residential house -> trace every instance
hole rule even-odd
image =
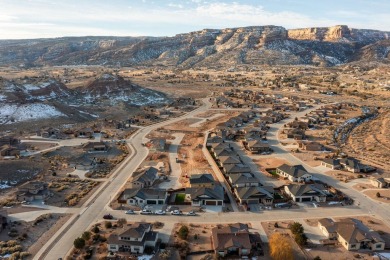
[[[287,138],[294,138],[296,140],[301,140],[306,139],[305,130],[299,129],[295,129],[296,128],[292,129],[287,129],[284,131],[287,135]]]
[[[228,180],[231,185],[231,187],[236,188],[243,187],[247,187],[260,186],[259,180],[257,178],[256,179],[252,173],[244,173],[240,174],[232,174],[228,176]]]
[[[271,150],[270,146],[268,143],[260,141],[261,140],[252,140],[247,142],[247,146],[248,150],[250,150],[253,154],[257,153],[270,152]]]
[[[222,257],[232,255],[241,257],[244,256],[248,256],[251,252],[252,246],[250,234],[248,225],[240,223],[231,224],[221,227],[216,227],[212,229],[211,241],[212,247],[215,253]]]
[[[166,151],[166,139],[160,138],[156,139],[154,139],[150,141],[151,145],[150,150],[153,151],[157,151],[162,152]]]
[[[86,138],[91,138],[93,136],[94,132],[92,128],[81,128],[83,129],[79,129],[74,131],[74,135],[75,137]]]
[[[205,173],[205,174],[192,174],[189,180],[191,188],[203,188],[201,187],[209,188],[213,188],[215,183],[215,181],[212,175],[213,174],[209,174]]]
[[[187,188],[185,191],[186,194],[185,201],[190,202],[192,206],[224,206],[224,190],[222,186],[217,185],[212,188],[200,187],[202,188]]]
[[[1,136],[0,139],[0,147],[4,145],[15,146],[19,145],[20,143],[20,139],[10,136]]]
[[[208,147],[209,147],[213,144],[218,143],[223,143],[223,141],[222,137],[218,136],[214,136],[210,138],[208,138],[206,145]]]
[[[340,165],[346,170],[354,173],[359,172],[362,170],[362,166],[358,160],[353,158],[344,158],[340,159]]]
[[[371,183],[374,187],[381,188],[386,188],[390,187],[390,178],[384,178],[380,177],[378,178],[374,177],[370,179]]]
[[[234,164],[238,164],[242,163],[237,153],[236,156],[219,156],[217,162],[220,167],[223,167],[223,165]]]
[[[48,188],[48,184],[43,182],[36,181],[32,181],[24,184],[18,187],[17,198],[18,201],[26,201],[30,202],[34,200],[44,200],[48,198],[51,194],[51,193]]]
[[[274,191],[273,187],[269,186],[253,186],[251,187],[240,187],[235,189],[235,194],[236,196],[239,200],[241,204],[248,204],[246,205],[255,204],[272,205],[274,196]]]
[[[251,173],[251,171],[250,167],[241,163],[239,164],[224,164],[223,167],[224,172],[228,175],[233,174]]]
[[[385,241],[381,237],[378,232],[370,230],[370,229],[357,219],[347,218],[336,222],[330,219],[327,218],[318,220],[318,226],[323,233],[328,239],[332,239],[336,240],[345,248],[349,251],[357,250],[362,249],[367,249],[373,251],[377,251],[384,250],[385,245]]]
[[[99,142],[88,142],[82,146],[82,147],[85,152],[92,153],[96,153],[107,152],[109,147],[108,146],[107,144],[101,141]]]
[[[302,165],[298,165],[290,166],[286,164],[283,164],[276,169],[276,173],[281,176],[284,177],[293,182],[306,182],[311,181],[312,177],[313,176],[309,173],[307,171]]]
[[[50,127],[41,131],[39,135],[40,135],[44,138],[61,139],[67,139],[68,137],[67,135],[57,128],[54,128]]]
[[[325,202],[327,197],[329,193],[325,187],[321,184],[292,184],[284,186],[284,190],[287,195],[291,197],[293,201],[298,202],[312,202],[310,201]]]
[[[301,150],[312,151],[322,151],[324,150],[324,146],[321,144],[317,142],[298,142],[299,148],[303,149]]]
[[[231,148],[224,148],[226,149],[215,150],[214,153],[213,153],[216,158],[219,158],[221,156],[235,156],[238,154]]]
[[[130,252],[136,254],[143,254],[147,247],[155,248],[158,240],[158,232],[153,231],[152,228],[153,225],[151,223],[138,222],[126,225],[121,229],[117,229],[108,237],[107,241],[108,247],[108,251],[113,252]]]
[[[167,192],[164,190],[159,189],[141,188],[133,188],[129,189],[125,189],[123,193],[123,198],[127,203],[127,204],[136,206],[143,207],[146,205],[156,205],[156,204],[160,205],[165,204],[168,196]]]
[[[322,160],[321,165],[331,169],[333,170],[337,170],[341,168],[340,160],[336,159],[328,158],[326,158]]]
[[[131,182],[133,188],[134,187],[144,188],[153,186],[154,182],[158,179],[158,169],[157,169],[153,167],[149,167],[141,172],[135,173],[134,172],[134,176]]]

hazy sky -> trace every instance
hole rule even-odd
[[[355,28],[377,29],[390,31],[390,0],[244,0],[240,1],[218,0],[105,0],[0,0],[0,39],[36,38],[51,37],[97,35],[132,36],[172,36],[176,34],[208,28],[222,28],[261,25],[279,25],[288,28],[296,28],[345,24]]]

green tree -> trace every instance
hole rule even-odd
[[[98,226],[94,226],[94,229],[93,227],[92,232],[97,233],[101,232],[100,231],[99,227]]]
[[[86,241],[90,240],[91,237],[91,233],[87,231],[85,231],[82,235],[81,237]]]
[[[105,224],[105,226],[108,230],[108,228],[112,228],[112,223],[110,221],[106,221]]]
[[[123,227],[127,222],[128,221],[124,218],[121,218],[117,220],[117,224],[119,227]]]
[[[381,196],[380,192],[377,192],[376,195],[377,198],[380,198]]]
[[[299,234],[295,234],[295,239],[296,243],[300,246],[303,246],[307,244],[307,236],[303,233],[297,233]]]
[[[303,228],[302,224],[301,224],[298,222],[294,222],[290,227],[291,232],[295,235],[298,234],[302,233],[304,232],[304,228]]]
[[[74,247],[77,249],[82,249],[85,245],[85,240],[83,238],[79,237],[80,238],[76,238],[74,241]]]
[[[323,260],[318,256],[317,256],[312,260]]]
[[[178,235],[181,239],[186,240],[188,236],[189,232],[189,230],[187,226],[183,225],[183,227],[182,225],[178,232]]]

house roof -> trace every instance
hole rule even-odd
[[[237,164],[241,163],[240,158],[237,156],[219,156],[219,161],[223,164]]]
[[[327,189],[321,184],[306,184],[302,185],[298,184],[291,184],[287,186],[287,187],[291,194],[295,196],[307,196],[311,195],[326,196],[326,193],[323,191]]]
[[[322,160],[324,161],[323,162],[330,165],[336,166],[340,165],[340,161],[338,159],[326,158]]]
[[[214,249],[218,251],[227,249],[233,247],[251,249],[251,245],[250,238],[247,225],[239,223],[233,225],[225,226],[221,228],[216,227],[212,229],[212,237]]]
[[[287,174],[296,178],[301,177],[306,174],[309,174],[306,170],[302,165],[298,165],[290,166],[286,164],[284,164],[277,168]]]
[[[135,238],[139,238],[143,237],[144,233],[148,230],[150,229],[151,225],[150,223],[138,222],[136,222],[136,223],[128,225],[124,231],[118,234],[120,237],[123,236]]]
[[[159,170],[153,167],[149,167],[148,169],[142,172],[137,174],[133,179],[133,182],[136,181],[144,183],[151,182],[152,182],[156,179],[158,171]]]
[[[213,174],[204,173],[206,174],[195,174],[191,175],[190,180],[190,184],[199,184],[206,183],[204,184],[210,183],[214,183],[214,179],[212,175]]]
[[[267,197],[272,199],[273,197],[274,190],[273,187],[267,186],[257,186],[253,187],[242,187],[236,188],[237,190],[237,195],[242,199],[249,199],[253,197],[253,198],[263,197]]]
[[[252,175],[254,174],[248,173],[245,173],[241,174],[235,174],[229,175],[229,179],[230,179],[232,184],[234,185],[236,184],[253,183],[259,183],[259,180]]]
[[[101,142],[89,142],[85,144],[82,146],[84,150],[85,149],[91,149],[101,147],[107,147],[107,146],[104,142],[100,141]]]
[[[248,146],[251,147],[255,148],[270,147],[269,143],[266,143],[259,140],[252,140],[248,142]]]
[[[360,163],[357,159],[351,158],[344,158],[340,159],[340,164],[342,164],[348,166],[352,168],[354,168],[354,169],[359,167]]]
[[[356,243],[360,242],[364,240],[371,240],[375,242],[384,242],[384,241],[377,232],[371,230],[361,222],[359,220],[350,218],[346,218],[339,221],[335,222],[329,219],[319,219],[319,223],[326,228],[329,233],[337,232],[343,239],[349,243]]]
[[[187,188],[186,190],[186,194],[190,194],[191,198],[191,200],[199,200],[199,197],[204,195],[210,198],[207,199],[222,200],[224,200],[224,191],[222,186],[215,186],[212,188],[208,188],[204,187],[198,188]]]
[[[216,150],[214,151],[217,157],[222,156],[229,156],[236,155],[236,152],[234,151],[230,148],[226,148],[224,149]]]
[[[131,189],[125,189],[123,194],[126,196],[131,197],[137,197],[145,200],[148,199],[165,199],[166,197],[166,191],[164,190],[158,189],[138,188],[135,188]]]
[[[251,169],[246,165],[239,163],[241,164],[223,164],[223,166],[228,174],[235,173],[250,173],[251,171]]]

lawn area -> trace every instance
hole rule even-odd
[[[178,193],[180,194],[176,194],[175,201],[175,203],[183,203],[185,199],[185,194],[183,193]]]

